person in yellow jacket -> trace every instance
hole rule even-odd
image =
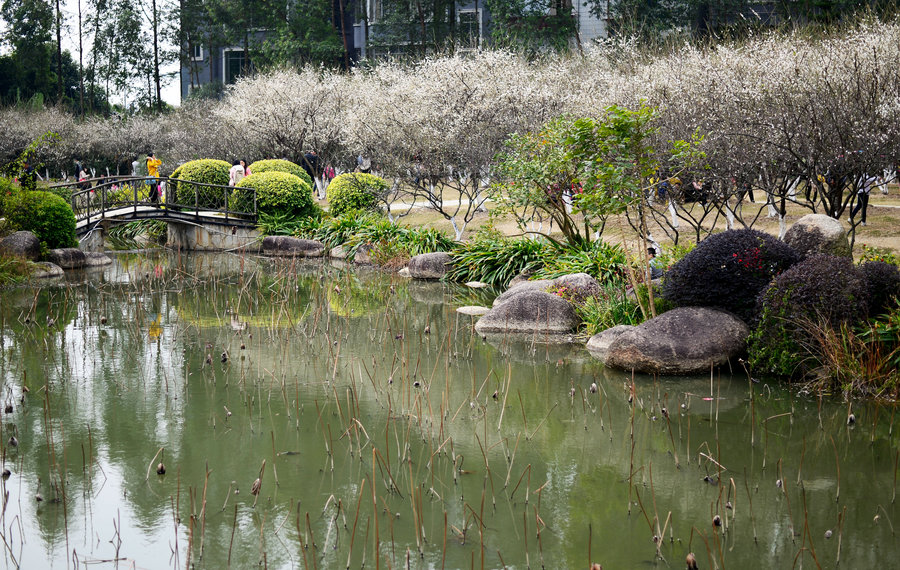
[[[146,161],[148,173],[149,177],[154,178],[150,183],[151,185],[149,197],[152,203],[157,203],[159,199],[159,166],[163,163],[159,158],[158,160],[153,152],[149,152]]]

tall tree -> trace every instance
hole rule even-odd
[[[38,94],[50,95],[55,78],[51,65],[51,39],[54,17],[52,5],[48,0],[4,0],[0,9],[0,15],[8,26],[3,40],[12,48],[12,67],[15,74],[14,82],[5,96],[12,99],[28,99]]]

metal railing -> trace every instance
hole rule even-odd
[[[83,222],[87,225],[107,219],[168,219],[184,221],[192,219],[197,222],[231,225],[255,225],[257,212],[256,191],[251,188],[235,187],[186,181],[164,177],[147,177],[115,176],[51,185],[51,188],[72,188],[70,203],[77,222]],[[152,194],[153,185],[165,182],[165,188],[161,196]]]

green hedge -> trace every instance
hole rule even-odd
[[[240,190],[244,188],[251,188],[256,190],[256,198],[257,214],[266,215],[276,214],[298,218],[308,217],[314,215],[315,209],[310,185],[298,177],[288,173],[275,171],[270,171],[252,174],[242,179],[233,192],[229,201],[229,209],[240,212],[253,212],[253,193]]]
[[[376,212],[380,211],[379,201],[389,188],[388,182],[378,176],[366,173],[345,173],[334,178],[327,188],[327,198],[331,215],[338,216],[350,211],[367,211]]]
[[[31,231],[49,248],[77,247],[75,228],[75,216],[69,204],[56,194],[43,191],[19,191],[4,196],[0,209],[14,231]]]
[[[188,162],[182,165],[174,171],[170,178],[177,179],[174,191],[175,203],[193,208],[195,202],[194,193],[196,187],[199,191],[197,198],[197,205],[201,208],[217,209],[225,206],[225,190],[211,187],[195,186],[188,182],[229,186],[229,172],[231,165],[225,161],[213,159],[201,159]]]
[[[314,182],[308,173],[299,165],[290,161],[281,159],[268,159],[257,161],[249,165],[252,174],[267,172],[283,172],[295,175],[306,183],[312,188],[314,187]]]

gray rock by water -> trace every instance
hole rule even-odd
[[[451,259],[448,253],[444,252],[436,252],[421,254],[413,257],[409,260],[408,267],[412,277],[418,279],[440,279],[447,273],[451,266]]]
[[[105,254],[100,252],[85,252],[86,262],[86,267],[99,267],[111,264],[113,260]]]
[[[599,282],[585,272],[561,276],[554,279],[547,279],[527,281],[521,281],[514,285],[494,300],[493,305],[497,306],[507,301],[514,296],[526,291],[535,290],[547,292],[552,291],[564,291],[565,298],[578,303],[583,302],[587,297],[594,296],[600,293],[601,289]]]
[[[553,280],[543,279],[542,280],[522,281],[511,287],[493,300],[493,306],[496,307],[506,302],[515,296],[530,291],[536,291],[545,292],[553,286]]]
[[[606,361],[610,345],[622,334],[635,328],[633,325],[622,325],[614,326],[594,335],[587,341],[586,348],[590,351],[593,356],[602,362]]]
[[[262,248],[263,254],[275,256],[320,257],[324,254],[324,244],[315,240],[301,239],[288,236],[266,236],[263,240]]]
[[[457,313],[473,316],[482,316],[488,313],[491,309],[487,307],[479,306],[464,306],[456,309]]]
[[[86,264],[86,256],[84,252],[76,248],[61,248],[49,250],[47,257],[48,261],[53,263],[64,269],[72,269],[83,268]]]
[[[666,375],[686,375],[709,372],[710,368],[720,366],[744,352],[750,329],[742,320],[732,314],[714,309],[697,307],[681,307],[665,313],[621,334],[610,344],[605,362],[607,366],[623,370]]]
[[[848,257],[851,257],[851,249],[845,230],[838,220],[822,214],[807,214],[794,223],[787,231],[784,238],[785,243],[789,245],[803,258],[819,253]]]
[[[40,252],[41,248],[39,239],[31,232],[27,231],[17,231],[3,238],[0,242],[0,254],[10,256],[21,257],[28,260],[35,261],[40,257]]]
[[[48,262],[37,262],[39,269],[32,274],[32,278],[43,279],[62,277],[64,273],[63,269],[54,263]]]
[[[527,290],[513,296],[507,301],[496,306],[476,323],[476,331],[481,334],[506,332],[547,334],[551,335],[564,334],[574,331],[578,324],[578,319],[571,304],[558,296],[541,291]]]

